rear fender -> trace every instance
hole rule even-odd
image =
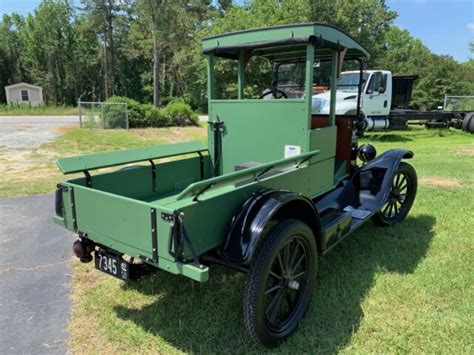
[[[353,180],[359,191],[359,197],[361,208],[375,212],[379,212],[389,195],[393,178],[398,169],[402,159],[411,159],[414,155],[412,151],[400,149],[394,149],[384,152],[373,160],[366,164],[359,170],[356,173]]]
[[[319,248],[321,236],[319,215],[310,199],[296,193],[285,191],[277,191],[269,190],[253,196],[244,203],[241,210],[233,219],[225,242],[220,250],[222,257],[230,263],[237,265],[249,265],[260,241],[271,225],[271,221],[289,218],[293,218],[301,220],[309,225],[312,229],[317,241]]]

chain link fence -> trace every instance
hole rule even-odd
[[[465,111],[463,112],[470,111],[474,111],[474,96],[447,96],[446,94],[444,101],[444,105],[443,107],[445,111]]]
[[[90,102],[78,101],[78,108],[80,124],[81,128],[115,129],[129,129],[128,108],[127,103]]]

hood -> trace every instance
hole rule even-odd
[[[347,91],[337,90],[336,93],[336,100],[355,99],[357,99],[357,92],[353,92]],[[316,98],[320,98],[325,100],[329,100],[330,98],[330,91],[327,91],[322,93],[316,94],[312,96],[313,100]]]
[[[312,96],[312,114],[328,114],[329,112],[330,95],[330,91],[325,91],[327,92],[320,93]],[[346,101],[352,102],[357,100],[357,92],[352,92],[337,90],[336,93],[336,103],[341,102],[348,102]],[[339,105],[336,105],[336,109]]]

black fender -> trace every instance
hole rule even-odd
[[[393,178],[398,169],[402,159],[411,159],[414,155],[412,151],[401,149],[393,149],[384,152],[373,160],[369,162],[359,169],[355,174],[354,184],[359,191],[359,200],[361,207],[374,213],[380,211],[387,199],[390,192]]]
[[[319,248],[321,237],[320,222],[319,215],[312,201],[304,196],[294,192],[284,191],[267,190],[263,192],[256,194],[247,200],[243,205],[241,210],[233,219],[225,241],[220,250],[220,254],[226,261],[235,265],[249,265],[263,235],[267,232],[266,228],[271,220],[278,220],[286,218],[293,218],[301,220],[309,225],[312,229]]]

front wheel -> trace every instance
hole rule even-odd
[[[264,238],[252,264],[246,284],[244,300],[244,318],[245,324],[250,334],[256,343],[270,348],[278,345],[295,331],[308,308],[315,282],[317,270],[317,247],[312,230],[303,222],[289,218],[277,224]]]
[[[373,220],[377,225],[386,226],[394,224],[404,219],[410,210],[415,200],[417,189],[417,177],[415,169],[411,165],[404,162],[401,162],[398,169],[393,178],[390,192],[386,201],[379,212],[374,215]]]

